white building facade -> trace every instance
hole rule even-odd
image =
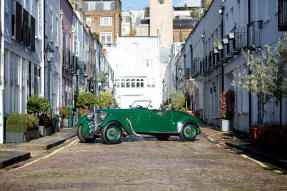
[[[44,29],[43,31],[44,6],[43,1],[33,0],[29,1],[17,0],[6,0],[1,2],[1,28],[2,32],[1,41],[2,39],[1,48],[1,90],[0,97],[1,101],[0,122],[0,143],[3,143],[3,119],[12,112],[20,112],[18,113],[26,112],[26,101],[29,96],[36,95],[44,96],[44,48]]]
[[[118,37],[117,45],[109,52],[108,59],[111,65],[115,72],[115,79],[116,91],[115,95],[117,102],[121,108],[127,108],[136,100],[151,100],[153,108],[160,108],[161,102],[162,102],[161,91],[162,91],[161,86],[162,81],[160,79],[160,56],[159,37]]]
[[[246,64],[246,59],[241,52],[237,50],[242,48],[246,50],[252,48],[253,46],[257,47],[261,47],[263,51],[265,44],[276,45],[276,41],[284,36],[284,32],[287,28],[287,9],[286,11],[287,2],[282,0],[275,1],[263,0],[243,0],[239,1],[225,0],[224,5],[223,19],[224,25],[224,37],[229,40],[226,53],[229,57],[224,68],[224,90],[232,89],[235,93],[235,111],[233,127],[235,130],[249,133],[250,127],[258,124],[260,107],[256,96],[249,95],[247,91],[241,88],[231,86],[231,82],[235,79],[232,74],[240,65],[243,68],[247,69]],[[279,125],[279,104],[276,104],[276,99],[272,98],[270,103],[265,105],[264,114],[264,123],[267,124]],[[286,108],[287,101],[286,96],[283,96],[282,105],[283,110],[283,125],[286,125],[287,120],[284,115],[287,111],[287,106]],[[234,36],[234,38],[230,38],[230,36]]]
[[[60,56],[60,28],[60,2],[57,0],[52,0],[48,1],[45,1],[45,41],[44,46],[47,56],[49,51],[54,51],[53,57],[50,61],[46,55],[45,59],[45,80],[44,96],[47,97],[51,105],[52,113],[57,113],[58,109],[61,104],[60,95],[60,78],[62,71]]]

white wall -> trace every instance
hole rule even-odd
[[[159,41],[158,37],[119,37],[116,47],[110,49],[108,57],[109,62],[115,72],[116,79],[117,84],[116,89],[116,98],[118,103],[121,108],[128,108],[132,104],[134,100],[151,100],[152,102],[153,108],[159,108],[162,100],[160,93],[161,93],[160,67],[159,52]],[[142,87],[126,88],[122,88],[119,80],[123,79],[136,79],[143,80],[144,86]]]

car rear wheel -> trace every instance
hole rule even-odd
[[[90,143],[94,142],[95,138],[95,135],[94,138],[85,138],[82,132],[83,127],[81,126],[83,125],[79,125],[77,130],[77,134],[80,141],[80,142],[85,143]]]
[[[198,128],[197,124],[193,121],[186,121],[188,122],[184,123],[183,127],[180,133],[180,138],[184,141],[194,141],[197,135],[197,128]]]
[[[103,127],[101,132],[102,136],[102,138],[105,144],[115,144],[119,142],[121,138],[122,134],[121,127],[117,122],[113,121],[107,124]]]

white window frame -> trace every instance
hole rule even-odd
[[[112,32],[101,32],[100,35],[100,42],[103,44],[112,44],[113,40],[113,36]],[[110,35],[111,39],[110,42],[107,40]],[[102,40],[102,36],[104,39],[105,40]]]
[[[112,26],[113,22],[113,21],[112,17],[101,17],[100,20],[100,26]]]

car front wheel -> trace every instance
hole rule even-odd
[[[113,121],[107,124],[103,127],[101,132],[102,136],[102,138],[105,144],[115,144],[119,142],[121,138],[122,133],[120,125],[116,122]]]
[[[77,134],[80,141],[80,142],[85,143],[92,143],[95,139],[95,135],[94,138],[85,138],[82,132],[82,127],[83,129],[82,125],[79,125],[77,130]]]
[[[186,121],[188,122],[184,123],[183,127],[180,133],[180,138],[184,141],[194,141],[197,135],[197,128],[198,128],[197,124],[193,121]]]

